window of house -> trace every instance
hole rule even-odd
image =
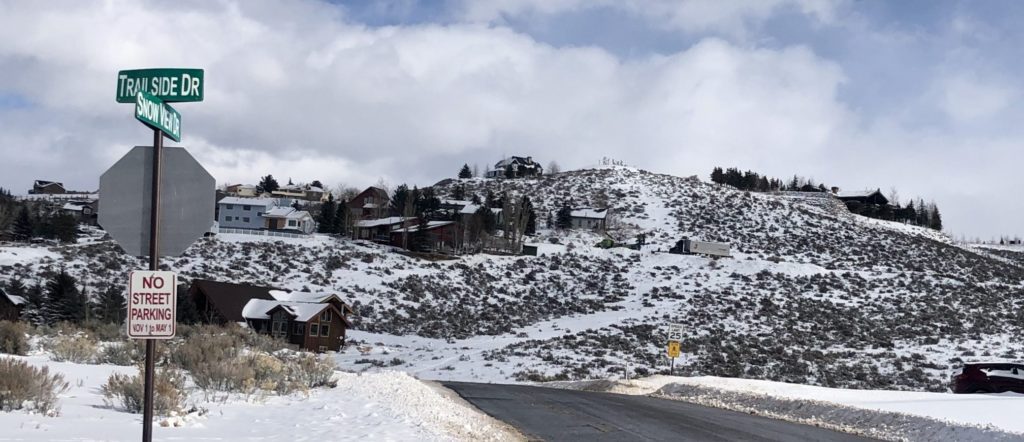
[[[329,328],[330,328],[329,324],[320,324],[320,336],[325,337],[329,336]]]
[[[225,221],[232,221],[232,216],[225,216]]]
[[[302,323],[296,322],[294,325],[293,335],[300,335],[304,334],[304,324]]]
[[[310,324],[309,326],[310,332],[309,336],[314,337],[318,336],[319,334],[318,324]]]
[[[257,212],[257,217],[262,217],[264,213],[262,212]]]
[[[328,322],[332,319],[330,310],[324,310],[320,315],[320,321],[323,321]]]
[[[225,207],[227,209],[233,209],[233,204],[226,204]]]
[[[295,227],[297,224],[296,220],[288,220],[288,226],[291,227]]]
[[[244,211],[248,211],[251,210],[251,206],[249,205],[244,205],[243,208]]]
[[[248,217],[243,217],[243,222],[247,222],[246,223],[250,222],[250,218]]]

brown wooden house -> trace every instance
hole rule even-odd
[[[337,351],[343,346],[347,329],[353,324],[346,318],[353,310],[335,294],[292,292],[245,284],[236,284],[196,279],[189,290],[202,319],[209,323],[224,324],[233,322],[247,326],[258,332],[282,339],[303,349],[316,352]]]
[[[369,187],[350,200],[347,205],[353,218],[357,220],[372,219],[376,219],[386,217],[390,214],[390,201],[389,196],[386,190],[376,187]]]
[[[17,321],[20,319],[22,309],[26,303],[25,299],[19,296],[11,295],[7,294],[3,289],[0,289],[0,320]]]
[[[260,332],[289,342],[303,349],[316,352],[339,351],[344,343],[347,329],[352,326],[346,316],[351,310],[343,303],[340,310],[335,303],[329,302],[315,303],[309,302],[253,300],[246,305],[243,313],[250,327]]]

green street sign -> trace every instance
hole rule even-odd
[[[154,129],[159,130],[175,141],[180,141],[181,119],[180,113],[165,103],[157,97],[147,92],[138,92],[136,98],[135,117],[140,121]]]
[[[163,68],[159,69],[119,70],[116,99],[120,103],[135,103],[138,92],[146,92],[158,98],[164,102],[192,102],[203,101],[204,79],[204,71],[200,69]]]

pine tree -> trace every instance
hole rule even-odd
[[[124,291],[121,286],[115,284],[110,286],[102,292],[97,300],[95,311],[95,316],[100,320],[109,323],[119,324],[125,321],[126,313],[126,299]],[[178,309],[181,308],[179,302]]]
[[[41,325],[48,322],[45,310],[46,303],[44,293],[44,289],[41,279],[32,286],[25,289],[24,296],[26,301],[26,305],[22,310],[22,318],[35,325]]]
[[[452,191],[451,198],[455,200],[463,200],[465,197],[465,186],[461,184],[454,187]]]
[[[390,205],[393,213],[397,216],[402,216],[405,212],[407,200],[409,199],[410,191],[406,184],[402,184],[397,186],[391,196]]]
[[[318,224],[318,231],[321,233],[339,233],[336,227],[335,218],[337,210],[334,200],[333,194],[328,194],[328,200],[321,205],[319,215],[317,220]]]
[[[32,237],[34,230],[34,226],[27,205],[23,205],[15,219],[12,228],[12,236],[14,240],[27,241]]]
[[[471,170],[468,165],[469,164],[464,164],[459,173],[458,174],[458,178],[463,179],[473,178],[473,174]]]
[[[941,217],[939,210],[936,205],[932,202],[929,218],[929,227],[937,231],[942,231],[943,229]]]
[[[77,237],[77,222],[72,215],[65,213],[59,213],[50,218],[50,224],[53,236],[59,241],[65,243],[74,243]]]
[[[722,184],[724,183],[724,173],[721,167],[714,167],[710,177],[713,183]]]
[[[559,209],[556,218],[556,227],[560,229],[570,229],[572,226],[572,210],[570,206],[566,205]]]
[[[46,305],[44,309],[49,322],[58,322],[65,321],[79,323],[85,319],[88,302],[87,297],[76,287],[76,280],[62,268],[60,272],[51,277],[46,286]]]
[[[551,229],[555,227],[554,217],[552,213],[553,212],[548,211],[547,213],[546,222],[546,228]]]
[[[257,187],[257,193],[270,193],[279,189],[279,185],[277,181],[272,176],[268,174],[267,176],[262,177]]]

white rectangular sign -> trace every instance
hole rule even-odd
[[[135,271],[130,274],[127,325],[128,337],[136,339],[169,339],[175,337],[176,327],[176,292],[177,286],[175,273],[166,271]]]
[[[670,323],[668,331],[668,341],[672,341],[679,342],[682,340],[683,328],[682,324]]]

